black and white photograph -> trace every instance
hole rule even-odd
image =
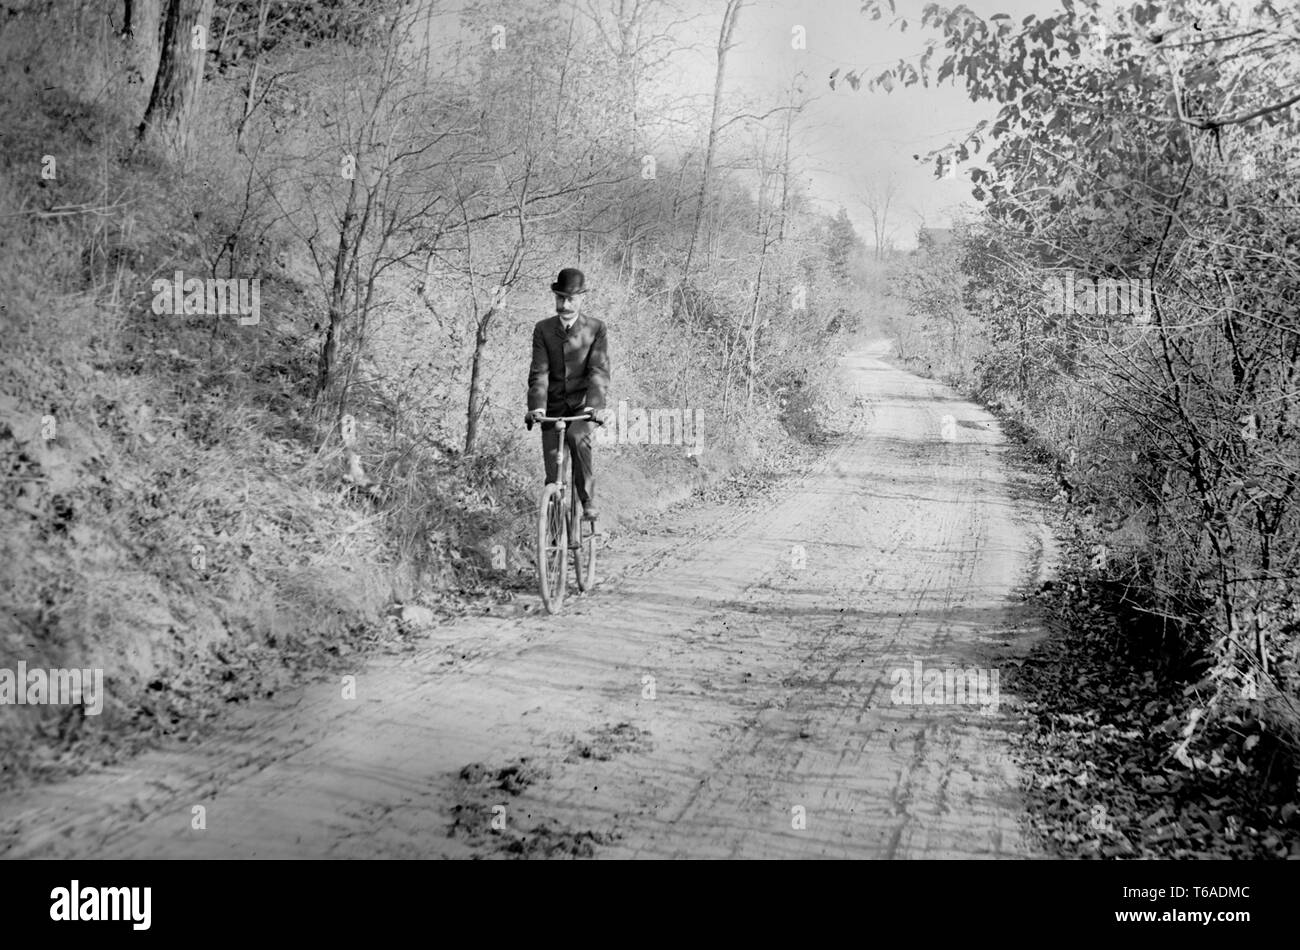
[[[161,888],[234,859],[267,886],[321,859],[357,883],[403,861],[762,861],[987,867],[1033,889],[1082,865],[1106,868],[1103,886],[1069,906],[1077,925],[1152,939],[1196,926],[1227,941],[1262,922],[1245,871],[1300,858],[1300,7],[1292,0],[46,0],[0,0],[0,873],[37,888],[18,916],[127,934],[186,913]]]

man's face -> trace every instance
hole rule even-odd
[[[566,319],[570,319],[579,313],[581,304],[581,297],[566,295],[555,293],[556,313]]]

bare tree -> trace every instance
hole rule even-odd
[[[682,272],[681,283],[683,287],[687,284],[693,257],[698,240],[706,202],[710,173],[714,159],[717,138],[719,130],[719,121],[727,55],[734,44],[733,39],[735,28],[744,0],[726,0],[716,51],[716,68],[711,116],[703,167],[701,173],[693,222]]]
[[[875,248],[874,257],[878,261],[884,258],[890,235],[889,218],[891,207],[898,193],[897,181],[892,173],[882,179],[876,178],[866,182],[862,203],[866,208],[871,218]]]
[[[262,48],[266,36],[267,20],[270,7],[270,0],[261,0],[258,17],[258,23],[253,55],[254,63],[248,83],[248,89],[243,114],[238,126],[236,135],[237,149],[242,152],[244,148],[244,135],[246,126],[255,106],[255,93],[261,66]],[[227,18],[227,27],[230,25]]]
[[[683,95],[674,100],[660,94],[651,98],[654,77],[663,74],[671,57],[686,47],[680,43],[681,28],[700,18],[703,14],[682,14],[673,0],[586,0],[586,14],[612,60],[608,67],[617,91],[615,98],[617,106],[609,115],[621,131],[621,145],[628,159],[639,168],[647,155],[652,158],[674,108],[690,97]],[[635,180],[632,189],[624,192],[610,210],[615,220],[609,231],[620,235],[621,263],[630,276],[637,274],[637,247],[664,224],[665,216],[659,214],[657,186],[645,180]]]

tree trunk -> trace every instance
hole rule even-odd
[[[315,395],[318,399],[327,389],[335,358],[341,326],[345,312],[347,275],[352,264],[351,228],[357,215],[356,209],[358,186],[358,180],[355,176],[351,181],[348,201],[340,226],[340,235],[329,302],[329,322],[319,360]]]
[[[1021,401],[1025,398],[1028,386],[1027,374],[1028,366],[1028,333],[1027,322],[1022,315],[1018,321],[1019,331],[1019,355],[1017,372],[1018,394]]]
[[[247,123],[253,110],[255,99],[255,92],[259,75],[261,54],[265,36],[267,19],[271,0],[262,0],[259,12],[259,19],[253,55],[254,63],[251,75],[243,114],[237,128],[236,139],[236,148],[239,153],[244,153],[244,144],[243,139]],[[227,18],[227,27],[230,22]]]
[[[131,81],[142,83],[151,89],[158,69],[161,54],[162,12],[160,0],[125,0],[122,37],[131,41],[132,64],[136,71]]]
[[[478,424],[483,408],[484,397],[482,379],[482,368],[486,346],[489,337],[488,328],[495,313],[495,307],[488,310],[478,327],[475,338],[475,346],[472,360],[465,443],[465,455],[469,456],[474,453],[477,437]]]
[[[201,27],[205,45],[215,0],[168,0],[160,60],[149,103],[137,133],[138,141],[151,138],[161,145],[168,157],[174,161],[183,160],[187,151],[191,119],[201,92],[207,48],[195,49],[195,27]]]
[[[337,339],[340,332],[342,320],[342,309],[331,302],[327,331],[318,362],[318,371],[315,394],[317,398],[323,394],[328,386],[331,371],[337,351]]]
[[[778,232],[778,242],[784,244],[786,233],[786,227],[788,208],[790,169],[790,148],[792,125],[795,112],[794,105],[794,95],[796,81],[792,79],[785,124],[783,132],[783,153],[781,171],[780,222]]]
[[[689,278],[691,264],[698,239],[706,201],[708,181],[715,151],[727,54],[732,44],[732,38],[743,0],[727,0],[720,32],[717,50],[717,64],[710,126],[691,235],[684,263],[681,284],[685,286]]]
[[[756,358],[756,341],[758,330],[758,320],[762,283],[771,227],[771,215],[769,214],[767,225],[763,232],[761,252],[758,263],[747,337],[747,379],[746,402],[747,410],[752,412],[757,371]]]

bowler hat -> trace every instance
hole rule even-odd
[[[551,290],[555,293],[567,296],[574,296],[586,293],[585,284],[585,277],[582,271],[576,268],[565,268],[559,271],[556,282],[551,285]]]

